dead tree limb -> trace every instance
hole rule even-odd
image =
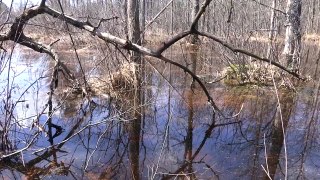
[[[156,51],[150,49],[113,35],[109,33],[103,32],[93,26],[88,22],[82,22],[70,16],[68,16],[45,5],[45,0],[43,0],[39,6],[33,7],[25,11],[20,17],[16,18],[15,22],[11,27],[10,31],[6,34],[0,34],[0,41],[11,40],[26,46],[39,52],[48,54],[55,59],[54,54],[45,46],[37,43],[26,37],[23,33],[23,28],[27,21],[36,16],[40,14],[47,14],[53,17],[61,20],[80,29],[82,29],[89,32],[93,35],[107,42],[128,50],[131,50],[149,56],[155,57],[161,60],[172,64],[178,67],[188,73],[194,80],[198,82],[208,98],[209,103],[212,105],[215,110],[218,110],[217,106],[213,103],[213,100],[205,86],[199,78],[186,67],[163,56],[162,53],[167,49],[183,38],[189,35],[194,34],[204,36],[217,42],[236,53],[241,53],[254,58],[261,61],[267,62],[283,70],[297,78],[302,79],[299,74],[296,73],[289,70],[280,64],[276,62],[270,60],[266,58],[263,58],[255,54],[245,50],[236,48],[221,39],[216,37],[213,35],[195,30],[193,27],[199,20],[201,16],[205,11],[206,7],[209,5],[212,0],[206,0],[203,4],[195,18],[192,23],[190,30],[180,33],[162,44]]]
[[[258,60],[266,62],[271,64],[288,73],[297,78],[301,80],[303,80],[305,79],[295,72],[290,70],[279,63],[278,63],[267,58],[261,57],[253,53],[246,50],[234,47],[230,44],[223,40],[213,35],[203,32],[196,31],[195,33],[201,36],[207,37],[208,38],[216,42],[217,42],[235,53],[240,53],[249,56]]]

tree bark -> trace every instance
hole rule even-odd
[[[130,153],[129,155],[131,166],[131,170],[133,177],[133,179],[138,180],[140,179],[139,162],[140,135],[141,127],[141,87],[140,89],[141,83],[141,57],[139,52],[131,51],[129,61],[134,64],[135,71],[134,84],[134,97],[130,100],[132,105],[133,109],[130,119],[132,119],[129,125],[129,149]],[[139,11],[139,0],[127,0],[128,4],[127,3],[128,27],[128,39],[131,43],[135,43],[141,46],[140,34]]]
[[[283,52],[285,63],[287,63],[287,66],[295,71],[299,70],[300,63],[301,41],[301,22],[300,18],[301,14],[301,8],[302,4],[301,0],[288,0],[287,3],[287,8],[286,12],[287,16],[286,28],[285,45]]]
[[[122,12],[124,19],[124,30],[127,37],[128,35],[128,21],[127,6],[127,2],[128,4],[127,0],[123,0],[122,8]]]
[[[275,10],[277,6],[277,0],[273,0],[272,4],[272,8],[273,8],[271,13],[270,22],[270,27],[269,31],[270,29],[269,36],[269,42],[267,52],[267,58],[269,59],[271,58],[271,54],[273,50],[273,47],[272,49],[274,38],[277,32],[276,31],[276,10]]]
[[[144,32],[145,34],[145,28],[146,24],[145,23],[146,17],[145,8],[146,10],[145,2],[146,4],[145,0],[141,0],[141,33],[142,31],[141,38],[141,44],[144,44],[145,37]]]
[[[196,18],[197,14],[199,11],[199,0],[193,0],[193,4],[192,15],[192,20],[194,20]],[[194,44],[196,44],[197,43],[199,39],[197,35],[195,34],[196,35],[192,35],[191,42],[189,43]],[[197,21],[194,27],[195,30],[198,30],[198,23]]]

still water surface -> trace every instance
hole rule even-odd
[[[80,98],[66,98],[61,90],[56,90],[53,98],[54,109],[52,123],[63,129],[52,128],[52,134],[57,135],[51,143],[47,132],[48,113],[47,106],[50,78],[53,65],[46,56],[27,54],[15,50],[11,57],[7,55],[1,65],[0,85],[1,89],[1,155],[9,154],[30,145],[30,147],[14,156],[0,160],[0,170],[2,179],[132,179],[134,167],[138,167],[140,179],[151,179],[174,178],[177,172],[184,173],[180,178],[212,179],[268,179],[265,172],[269,172],[273,179],[284,179],[284,175],[288,173],[288,179],[320,179],[320,154],[318,85],[311,83],[297,89],[297,93],[279,90],[282,117],[277,112],[278,104],[274,89],[270,87],[227,87],[222,84],[207,85],[210,93],[226,117],[240,113],[233,118],[225,118],[217,115],[213,127],[213,113],[202,90],[196,86],[193,90],[189,87],[191,80],[187,75],[173,68],[172,87],[167,82],[162,76],[169,77],[167,65],[161,77],[154,69],[147,72],[144,112],[139,139],[139,151],[133,151],[129,148],[132,143],[128,126],[130,119],[126,119],[124,115],[125,107],[121,107],[106,96],[99,96]],[[283,143],[284,139],[281,126],[285,129],[286,147]],[[140,162],[133,162],[129,160],[136,159]],[[5,127],[9,130],[4,134]]]

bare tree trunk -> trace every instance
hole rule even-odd
[[[193,5],[192,16],[192,20],[194,20],[199,10],[199,0],[193,0]],[[191,43],[190,41],[191,44],[195,44],[197,43],[199,39],[197,35],[193,35],[191,39]],[[195,24],[197,25],[193,28],[198,29],[198,23]]]
[[[141,0],[141,33],[142,31],[141,38],[141,44],[145,44],[144,43],[145,34],[144,36],[145,30],[145,24],[146,26],[145,22],[146,18],[145,8],[146,10],[145,5],[145,0]]]
[[[269,42],[267,52],[267,58],[270,59],[272,51],[274,50],[272,49],[274,38],[277,32],[276,31],[276,9],[275,11],[277,4],[277,0],[273,0],[272,7],[272,9],[270,21],[270,27],[269,31],[270,29],[269,36]]]
[[[199,46],[199,39],[197,35],[191,35],[190,43],[192,44],[191,46],[190,55],[192,63],[192,69],[191,69],[194,74],[196,74],[197,68],[197,61]],[[196,18],[197,13],[199,12],[199,0],[193,0],[192,20]],[[198,30],[198,23],[195,23],[197,24],[193,27],[197,30]],[[194,86],[194,80],[192,83],[192,89]]]
[[[172,2],[171,5],[171,20],[170,24],[171,36],[174,32],[174,2]]]
[[[133,43],[135,43],[139,45],[141,44],[140,41],[140,32],[139,13],[139,5],[138,0],[127,0],[127,8],[128,32],[129,40]],[[139,58],[140,60],[139,54],[140,53],[132,53],[134,62],[139,63]]]
[[[127,6],[127,0],[123,0],[122,8],[122,12],[124,19],[124,30],[126,35],[128,36],[128,21]]]
[[[287,16],[286,29],[285,46],[283,51],[284,59],[287,64],[288,67],[294,69],[292,70],[298,71],[299,69],[300,63],[301,41],[301,24],[300,26],[301,20],[300,21],[301,12],[301,8],[302,4],[301,0],[288,0],[287,3],[287,11],[286,9]]]
[[[130,155],[129,155],[131,166],[131,170],[133,177],[133,179],[138,180],[140,179],[139,162],[140,135],[141,127],[141,87],[140,89],[141,83],[141,58],[139,53],[132,51],[130,55],[130,62],[134,64],[135,70],[134,93],[134,97],[132,97],[132,105],[133,111],[131,119],[132,119],[129,126],[129,147]],[[139,0],[127,0],[128,4],[127,3],[128,27],[128,38],[132,43],[141,44],[140,35],[139,11]]]
[[[140,90],[141,100],[140,104],[145,104],[146,94],[145,85],[146,87],[146,63],[145,58],[142,54],[141,59],[141,86]],[[145,25],[146,17],[146,0],[141,0],[141,30],[140,34],[141,38],[141,44],[145,44],[145,29],[146,23]],[[143,123],[143,127],[145,123],[145,106],[142,106],[141,110],[141,114],[142,114],[141,120]]]

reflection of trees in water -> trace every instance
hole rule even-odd
[[[217,123],[226,123],[239,120],[243,123],[226,126],[211,127],[212,112],[205,104],[206,99],[195,85],[193,91],[183,85],[186,81],[185,74],[176,73],[176,87],[183,87],[179,89],[173,89],[170,94],[166,85],[156,72],[147,74],[147,84],[154,86],[147,87],[146,119],[142,127],[143,137],[138,133],[140,125],[129,127],[133,120],[129,117],[132,112],[131,101],[126,94],[123,102],[111,104],[111,108],[105,104],[96,104],[82,98],[72,101],[62,101],[62,111],[74,112],[65,120],[53,121],[64,128],[64,132],[60,136],[53,138],[53,144],[66,140],[67,141],[37,153],[38,158],[30,157],[31,151],[25,151],[25,162],[28,166],[22,167],[23,162],[19,156],[7,160],[2,169],[14,169],[22,174],[28,175],[32,178],[68,173],[68,176],[113,179],[127,179],[132,177],[132,168],[142,172],[135,176],[147,177],[147,173],[158,163],[159,156],[165,136],[167,123],[170,125],[165,145],[166,149],[160,158],[157,178],[169,178],[175,176],[167,176],[167,172],[192,175],[197,178],[218,176],[222,179],[234,177],[250,178],[263,177],[264,173],[261,168],[261,164],[264,164],[264,150],[263,137],[266,133],[268,153],[269,170],[277,173],[274,177],[278,177],[281,172],[277,163],[284,164],[281,152],[282,147],[281,134],[279,136],[279,121],[275,120],[276,104],[274,94],[269,94],[260,89],[247,90],[247,88],[231,91],[212,91],[218,98],[224,106],[224,111],[227,115],[236,113],[244,106],[241,114],[234,119],[217,119]],[[299,170],[300,174],[304,177],[303,164],[311,158],[312,146],[316,146],[316,136],[318,120],[318,101],[316,98],[305,104],[306,116],[310,117],[305,130],[303,130],[304,137]],[[284,119],[295,116],[289,111],[294,111],[296,99],[287,94],[283,94],[280,98],[283,110]],[[290,120],[286,130],[291,133],[292,123],[297,123]],[[197,151],[207,133],[208,135],[203,146]],[[44,141],[44,133],[38,141]],[[38,142],[35,146],[47,146]],[[49,172],[50,168],[57,169]],[[84,161],[79,163],[78,158]],[[229,176],[231,170],[233,174]],[[130,151],[130,142],[132,146]]]
[[[186,97],[187,99],[188,112],[187,125],[185,141],[185,153],[184,158],[186,162],[189,162],[186,172],[191,179],[193,179],[194,178],[193,169],[192,157],[193,153],[193,136],[194,116],[194,95],[193,93],[195,85],[195,84],[194,80],[191,84],[190,90]],[[200,47],[196,47],[196,45],[194,45],[195,47],[190,51],[191,67],[192,65],[191,69],[194,74],[197,74],[197,63],[198,57],[197,59],[198,52],[198,48]],[[193,37],[194,42],[192,43],[196,43],[197,37]]]
[[[202,97],[197,89],[193,91],[187,89],[185,93],[185,100],[177,100],[172,93],[171,106],[172,119],[167,142],[168,147],[160,162],[159,172],[169,172],[176,169],[183,173],[193,173],[200,179],[199,170],[205,167],[207,175],[217,173],[221,178],[226,177],[224,166],[227,162],[233,165],[233,176],[244,177],[262,177],[264,173],[261,168],[261,164],[264,164],[264,154],[263,135],[266,133],[268,153],[269,170],[273,172],[272,168],[278,168],[279,157],[282,165],[280,153],[282,143],[280,130],[276,128],[279,121],[271,121],[275,118],[276,106],[275,100],[260,95],[264,92],[258,92],[258,96],[254,96],[248,92],[239,95],[235,90],[233,97],[230,92],[225,92],[223,97],[234,100],[231,104],[225,103],[225,109],[237,112],[244,102],[243,112],[237,118],[242,121],[241,126],[237,125],[218,127],[207,141],[195,160],[193,156],[202,138],[203,133],[207,128],[208,121],[207,116],[209,110],[205,108],[205,104],[201,105]],[[144,164],[139,170],[145,172],[150,166],[150,161],[156,164],[165,133],[165,121],[168,117],[167,111],[168,107],[164,103],[155,107],[152,117],[147,115],[144,130],[143,143],[140,147],[140,151],[129,151],[129,143],[139,139],[130,139],[128,124],[116,121],[107,121],[99,126],[87,126],[89,122],[101,121],[104,119],[97,115],[104,109],[98,105],[90,106],[83,105],[74,118],[70,118],[68,123],[69,129],[64,125],[65,131],[55,142],[66,139],[74,134],[82,128],[88,127],[72,139],[70,143],[77,142],[73,150],[68,150],[68,154],[74,151],[85,151],[84,163],[76,163],[76,155],[68,162],[64,161],[65,147],[69,149],[68,142],[59,145],[54,149],[38,155],[41,160],[29,160],[24,163],[28,163],[27,169],[21,169],[21,160],[16,162],[17,170],[24,174],[31,174],[31,170],[41,177],[59,172],[59,169],[66,169],[69,174],[74,173],[75,177],[110,178],[127,178],[132,177],[130,163],[127,157],[136,158],[137,163],[147,159]],[[292,95],[284,94],[280,98],[282,105],[284,119],[290,116],[289,110],[295,107]],[[81,175],[74,169],[82,166],[90,172]],[[313,138],[314,127],[308,124],[310,128],[310,136],[306,130],[306,138]],[[117,118],[127,120],[123,114]],[[56,167],[56,171],[47,171],[52,167]],[[52,162],[44,167],[43,162]],[[117,110],[113,109],[113,115],[117,115]],[[148,121],[155,116],[156,121]],[[306,149],[310,148],[310,144],[306,144]],[[233,160],[227,157],[239,157]],[[221,123],[228,121],[220,119]],[[125,107],[121,103],[123,112]],[[190,124],[192,116],[194,121]],[[147,154],[138,152],[144,152],[145,148]],[[315,113],[317,108],[312,108]],[[160,92],[159,98],[163,98]],[[38,161],[36,164],[29,163]],[[11,159],[11,163],[16,161]],[[89,173],[93,171],[97,174]]]
[[[211,152],[207,150],[205,144],[205,152],[210,152],[207,156],[221,153],[217,150],[221,147],[220,151],[230,151],[230,156],[238,156],[242,158],[248,154],[245,161],[240,161],[241,167],[235,168],[234,174],[240,175],[240,177],[262,177],[264,173],[261,168],[261,164],[264,164],[264,156],[263,135],[266,134],[267,142],[271,143],[268,162],[270,163],[269,168],[276,167],[271,165],[272,161],[271,157],[277,157],[273,160],[277,161],[278,156],[272,154],[273,149],[281,150],[281,148],[276,148],[276,140],[281,146],[281,136],[276,135],[277,130],[271,121],[275,118],[274,112],[277,104],[269,98],[252,96],[248,93],[243,95],[252,98],[243,98],[236,94],[234,98],[235,102],[232,105],[232,109],[236,112],[240,108],[242,103],[245,103],[243,112],[237,118],[243,121],[241,128],[237,125],[225,127],[221,127],[214,132],[210,141],[218,141],[223,140],[227,144],[223,145],[217,143]],[[206,123],[198,118],[205,117],[199,114],[207,113],[195,101],[197,105],[193,112],[183,100],[179,103],[174,99],[172,103],[173,114],[168,142],[169,147],[161,162],[159,172],[167,172],[178,167],[184,162],[183,154],[174,154],[174,152],[183,152],[183,149],[190,150],[190,146],[186,146],[191,142],[187,142],[190,131],[188,131],[188,121],[182,120],[192,116],[197,119],[193,127],[193,132],[195,143],[192,148],[196,148],[199,143],[197,140],[203,130],[202,126]],[[101,148],[107,146],[107,157],[111,156],[114,157],[101,162],[107,162],[99,168],[106,170],[101,170],[100,177],[119,177],[120,175],[112,172],[122,173],[126,177],[130,177],[129,168],[124,164],[130,163],[124,159],[129,153],[134,156],[134,152],[128,152],[128,140],[127,127],[116,122],[112,125],[110,124],[109,128],[104,138],[100,140],[100,144]],[[159,123],[163,120],[164,114],[164,109],[158,106],[157,110],[153,113],[156,117],[157,121],[149,122],[148,116],[144,131],[144,145],[147,151],[147,159],[152,160],[157,160],[158,154],[164,135],[164,130],[165,124]],[[290,97],[284,96],[279,99],[283,99],[282,104],[284,117],[287,117],[291,114],[286,114],[287,110],[294,108],[294,102],[290,101]],[[195,99],[199,99],[196,92],[189,91],[186,96],[186,100],[190,102]],[[188,168],[193,164],[196,167],[190,172],[195,172],[200,167],[198,159],[192,163],[188,163],[184,172],[188,172]],[[223,169],[220,173],[221,167],[216,168],[207,160],[207,165],[218,172],[223,178]],[[173,111],[179,107],[187,107],[179,112]],[[109,151],[115,148],[117,152],[111,153]],[[91,135],[86,131],[81,138],[85,138],[85,134]],[[141,167],[141,171],[148,167],[148,162],[145,167]],[[96,151],[97,156],[104,153]],[[225,129],[229,129],[229,133],[225,134]],[[206,155],[200,153],[199,158]],[[178,159],[171,159],[172,155]],[[140,162],[146,157],[141,157]],[[220,162],[219,157],[215,162]],[[249,119],[247,122],[242,119]],[[236,96],[239,100],[237,104]],[[89,149],[89,154],[93,152]],[[238,164],[238,162],[233,161],[233,163]],[[273,121],[275,123],[280,121]],[[245,165],[241,164],[245,162]],[[238,106],[233,105],[238,104]]]
[[[246,88],[242,87],[230,89],[228,92],[223,93],[225,111],[231,114],[237,113],[242,108],[241,113],[236,117],[237,121],[241,121],[240,125],[236,125],[220,128],[214,135],[218,150],[223,151],[220,156],[229,157],[225,159],[217,158],[217,163],[221,162],[222,164],[219,169],[221,168],[222,177],[226,176],[224,172],[231,168],[233,169],[233,173],[232,177],[236,176],[244,178],[255,178],[260,177],[264,174],[261,170],[261,164],[264,155],[263,146],[263,137],[265,133],[267,137],[269,133],[270,124],[274,115],[274,109],[275,105],[274,98],[270,98],[263,89],[256,89],[250,90]],[[225,143],[217,143],[221,141]]]
[[[285,148],[287,148],[287,144],[284,144],[284,142],[288,142],[284,139],[284,135],[286,134],[289,121],[294,110],[295,104],[295,99],[296,93],[289,91],[284,91],[286,92],[281,92],[281,94],[279,98],[280,107],[278,106],[276,115],[272,123],[271,130],[270,143],[271,144],[265,148],[269,149],[267,157],[267,164],[268,168],[267,172],[269,176],[273,179],[274,179],[277,169],[278,165],[283,159],[284,163],[283,162],[280,164],[285,164],[281,170],[283,175],[284,174],[287,176],[287,173],[283,173],[283,172],[287,171],[288,166],[286,165],[287,157],[281,158],[280,155],[282,151],[285,157],[287,152]],[[270,179],[266,175],[265,179]],[[285,149],[285,151],[281,150]],[[280,109],[281,106],[281,111]]]
[[[193,129],[194,123],[193,125],[194,117],[194,106],[193,102],[194,100],[194,96],[192,92],[191,93],[187,95],[188,107],[189,105],[188,112],[187,127],[185,141],[185,153],[184,158],[186,162],[190,162],[192,157],[193,151]],[[186,171],[188,174],[192,174],[193,172],[192,163],[189,163],[189,164]],[[189,176],[192,178],[192,175]]]
[[[39,178],[51,175],[58,175],[60,174],[65,175],[69,173],[69,176],[80,176],[72,174],[74,170],[70,170],[70,166],[79,168],[79,164],[73,165],[73,161],[78,158],[68,154],[72,148],[78,149],[77,146],[82,146],[81,143],[76,146],[70,144],[71,139],[79,136],[83,145],[83,149],[87,150],[87,155],[92,154],[92,141],[88,146],[83,142],[88,142],[92,140],[96,143],[98,136],[100,139],[99,143],[107,137],[110,141],[104,141],[110,144],[120,145],[122,143],[116,143],[112,141],[119,141],[106,136],[108,131],[112,132],[115,128],[114,127],[119,123],[112,123],[111,119],[109,125],[103,126],[103,124],[107,124],[109,116],[103,117],[98,117],[100,118],[96,124],[94,123],[95,114],[99,112],[94,110],[98,107],[95,103],[93,107],[91,102],[84,104],[74,113],[73,118],[69,118],[68,122],[64,121],[57,121],[64,128],[65,132],[59,136],[55,136],[57,129],[48,128],[48,135],[47,139],[50,143],[49,148],[40,149],[40,152],[36,153],[36,159],[30,154],[33,150],[24,152],[25,156],[19,157],[20,153],[15,156],[6,158],[1,160],[1,169],[11,169],[25,175],[29,179]],[[41,142],[35,142],[35,145],[40,147],[47,146],[44,138],[41,134],[39,141]],[[117,158],[118,150],[110,160],[110,161]],[[91,161],[88,155],[85,161]],[[54,114],[50,119],[57,119]],[[99,108],[106,108],[105,104]],[[97,128],[98,125],[102,125],[100,128]],[[68,158],[63,158],[66,154]],[[118,134],[118,138],[122,136]],[[63,149],[67,148],[67,152]],[[5,175],[11,176],[10,175],[5,173]],[[11,175],[14,176],[15,172]],[[27,136],[33,136],[31,134]],[[59,138],[56,141],[55,138]],[[115,175],[112,172],[111,175]]]
[[[319,86],[319,80],[312,88],[311,86],[312,91],[304,96],[299,98],[306,98],[306,103],[303,112],[303,116],[306,117],[301,123],[305,124],[306,127],[304,131],[302,132],[300,137],[295,140],[302,143],[301,147],[298,147],[297,153],[298,155],[297,159],[300,161],[297,165],[296,171],[298,172],[297,178],[307,178],[309,174],[308,171],[308,164],[307,160],[320,159],[320,155],[312,151],[320,148],[319,139],[319,135],[318,137],[319,131],[319,95],[318,97],[320,87]],[[317,162],[315,160],[315,165]],[[299,125],[296,126],[299,127]]]
[[[72,171],[69,170],[72,163],[68,165],[63,159],[59,158],[57,154],[60,153],[65,154],[63,153],[67,153],[61,149],[67,141],[66,142],[62,141],[62,142],[56,145],[53,144],[54,138],[51,131],[51,136],[47,137],[51,145],[49,148],[43,148],[44,152],[35,153],[36,158],[30,158],[33,156],[26,151],[22,154],[27,154],[28,160],[24,159],[25,157],[21,154],[20,158],[18,155],[2,159],[1,163],[1,169],[8,169],[6,168],[12,169],[24,175],[29,179],[38,179],[50,175],[66,175]],[[76,131],[79,127],[84,118],[79,118],[79,121],[72,126],[63,140],[66,140],[72,136]],[[12,177],[16,176],[14,171]],[[10,176],[9,174],[5,174],[5,176]],[[33,135],[28,135],[31,136]]]
[[[57,150],[53,149],[51,149],[38,157],[26,162],[21,161],[19,158],[15,158],[5,159],[1,161],[0,165],[0,169],[8,169],[15,170],[4,174],[6,175],[2,177],[13,178],[18,176],[22,176],[13,171],[16,171],[22,174],[27,178],[25,179],[40,179],[40,178],[52,175],[67,175],[70,171],[70,166],[66,166],[63,161],[62,161],[58,163],[57,159],[49,160],[50,156],[56,156]],[[45,160],[48,164],[44,166],[40,164]],[[24,176],[20,177],[21,178]]]
[[[0,75],[0,96],[1,100],[0,105],[0,152],[1,155],[9,153],[15,149],[17,145],[19,140],[15,139],[16,136],[19,132],[20,127],[25,125],[30,118],[35,115],[33,111],[34,105],[38,105],[38,102],[33,102],[39,99],[29,95],[33,93],[37,93],[40,91],[38,85],[42,84],[42,77],[34,77],[36,75],[40,76],[45,73],[43,69],[36,69],[30,70],[29,68],[33,66],[38,66],[39,62],[43,58],[39,58],[39,56],[32,56],[35,62],[33,64],[27,60],[20,62],[20,58],[25,56],[13,48],[12,52],[0,51],[0,68],[1,66]],[[30,76],[32,73],[34,76]],[[31,107],[32,110],[28,109]]]
[[[266,138],[268,165],[270,176],[275,178],[282,177],[285,172],[285,158],[283,141],[282,126],[278,112],[276,111],[277,105],[275,98],[273,94],[267,94],[261,90],[257,90],[256,92],[244,93],[241,91],[232,95],[231,91],[225,93],[228,99],[233,99],[229,105],[227,103],[225,109],[229,109],[236,111],[244,102],[244,107],[242,112],[237,118],[242,121],[241,126],[230,126],[227,128],[222,128],[212,137],[217,137],[217,140],[226,142],[222,149],[230,152],[225,154],[220,154],[223,156],[230,156],[234,159],[235,166],[226,165],[226,167],[231,167],[237,176],[244,177],[250,176],[253,178],[266,176],[260,165],[263,165],[266,169],[264,149],[264,134]],[[315,143],[318,137],[313,134],[317,131],[316,125],[318,117],[314,116],[313,112],[320,107],[315,102],[317,98],[313,99],[311,103],[300,97],[306,94],[298,96],[294,93],[281,90],[280,101],[282,109],[282,116],[287,139],[288,165],[288,170],[290,177],[299,177],[299,174],[305,174],[306,164],[310,163],[311,158],[316,156],[314,153],[314,147],[319,146]],[[316,174],[309,175],[304,177],[316,177]],[[222,162],[221,167],[225,166]],[[236,153],[238,158],[234,157]],[[244,99],[242,96],[246,96]]]

